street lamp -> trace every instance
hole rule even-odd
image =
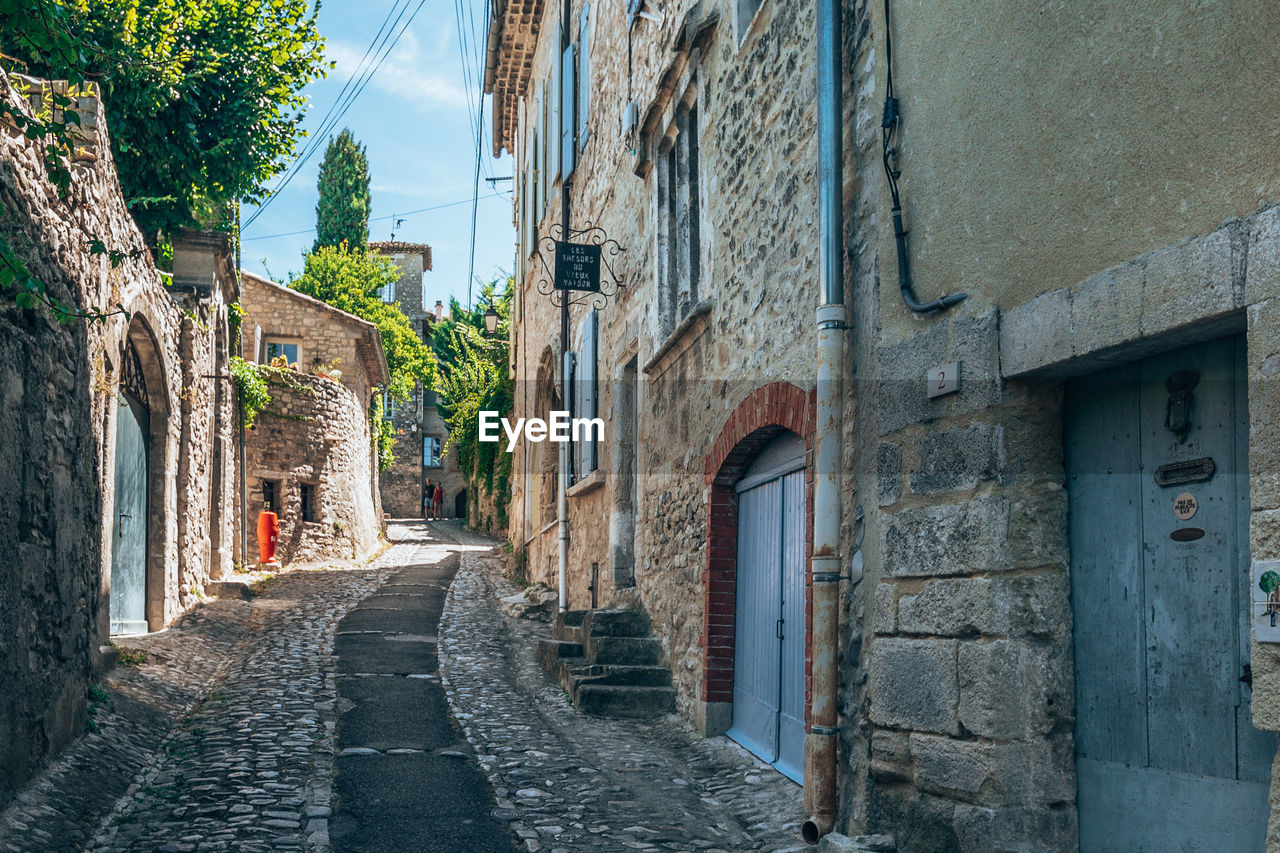
[[[487,333],[492,336],[496,331],[498,324],[499,316],[491,304],[483,316]]]

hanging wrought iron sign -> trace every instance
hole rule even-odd
[[[597,245],[559,241],[555,243],[555,251],[554,288],[558,290],[572,290],[596,292],[600,291],[600,273],[601,247]]]
[[[536,282],[539,293],[551,297],[552,304],[558,307],[562,305],[589,304],[593,309],[600,310],[618,293],[623,281],[614,268],[617,259],[625,250],[616,240],[610,239],[604,229],[589,223],[583,229],[565,229],[558,223],[551,225],[538,240],[537,256],[541,271]]]

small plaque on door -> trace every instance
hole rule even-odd
[[[1264,560],[1253,562],[1251,591],[1253,632],[1255,641],[1261,643],[1280,643],[1280,560]]]
[[[1207,481],[1211,479],[1216,469],[1215,463],[1210,456],[1197,459],[1180,462],[1169,463],[1159,466],[1154,473],[1154,480],[1158,486],[1167,487]]]

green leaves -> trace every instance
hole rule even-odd
[[[456,449],[460,469],[475,489],[481,482],[493,496],[500,526],[507,523],[512,459],[502,443],[481,443],[478,439],[479,412],[496,411],[505,416],[513,409],[513,387],[508,368],[510,305],[513,285],[510,277],[485,284],[477,303],[469,312],[452,298],[450,319],[434,326],[435,348],[440,360],[436,389],[439,395],[439,407],[451,431],[446,449]],[[483,313],[491,304],[500,317],[496,335],[490,338],[485,332]],[[503,293],[496,293],[499,283],[504,284]]]
[[[232,356],[230,363],[230,372],[238,395],[242,426],[247,427],[252,425],[256,417],[271,401],[271,396],[258,366],[249,362],[238,356]]]
[[[1259,577],[1259,586],[1262,591],[1269,594],[1276,590],[1280,585],[1280,574],[1272,570],[1268,570]]]
[[[321,39],[308,0],[268,0],[246,3],[241,0],[0,0],[0,54],[19,59],[26,72],[52,79],[97,80],[102,86],[117,168],[125,194],[143,232],[152,234],[180,227],[206,225],[202,218],[206,210],[264,196],[266,183],[284,168],[301,134],[298,124],[305,102],[300,89],[326,72]],[[40,134],[40,129],[27,126],[23,132]]]
[[[316,209],[317,219],[317,237],[312,251],[321,247],[346,245],[352,249],[365,250],[368,242],[368,220],[371,210],[370,182],[364,146],[358,144],[349,130],[344,128],[338,136],[330,139],[319,173],[318,184],[319,196]]]
[[[435,357],[414,332],[407,317],[396,304],[385,304],[378,295],[381,288],[399,278],[398,268],[388,259],[374,256],[363,250],[351,250],[345,244],[337,247],[324,246],[306,256],[303,273],[289,282],[290,287],[371,322],[378,327],[391,377],[389,391],[397,400],[407,400],[416,381],[430,386],[435,372]]]

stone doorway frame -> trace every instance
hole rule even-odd
[[[167,573],[166,556],[170,540],[168,520],[171,503],[167,494],[170,478],[166,475],[173,465],[169,451],[169,429],[171,410],[163,358],[150,323],[142,312],[134,312],[118,349],[119,376],[123,377],[123,366],[132,348],[145,390],[148,414],[147,457],[147,502],[148,510],[145,579],[145,616],[149,631],[160,631],[166,624]],[[111,543],[112,529],[109,516],[104,531],[105,542]],[[120,416],[118,411],[114,411],[114,418]]]
[[[695,724],[706,737],[725,733],[731,724],[732,713],[735,634],[738,504],[734,487],[757,454],[782,431],[791,431],[805,440],[805,711],[807,731],[812,668],[812,589],[811,585],[813,490],[813,459],[816,424],[816,393],[785,382],[773,382],[756,388],[742,400],[727,419],[706,460],[705,474],[708,490],[706,560],[703,574],[704,598],[704,625],[700,643],[703,660],[701,692],[696,708]]]

